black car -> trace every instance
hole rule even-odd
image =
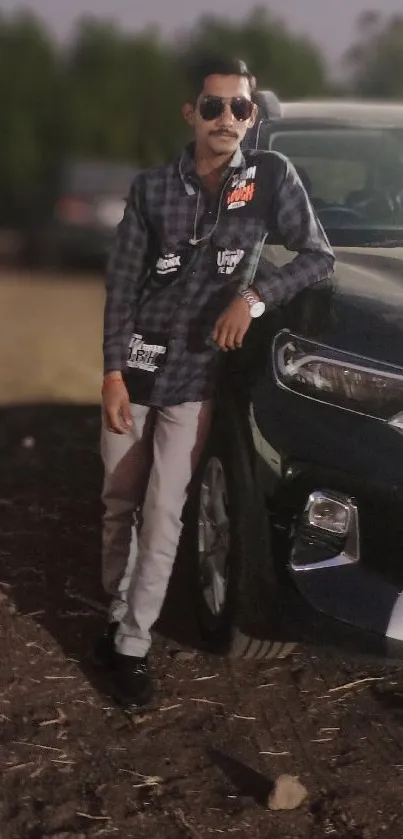
[[[23,249],[25,260],[32,264],[53,267],[67,263],[82,264],[92,262],[103,263],[114,238],[116,227],[123,215],[126,200],[136,169],[132,164],[90,159],[74,159],[64,161],[56,177],[43,187],[42,193],[35,206],[32,216],[23,233]]]
[[[253,322],[242,351],[230,355],[228,373],[219,402],[210,446],[194,485],[187,512],[188,535],[194,539],[198,560],[195,579],[201,625],[213,648],[249,658],[285,656],[296,641],[318,640],[353,646],[358,650],[401,657],[403,646],[403,105],[337,101],[282,104],[282,117],[269,118],[254,135],[256,143],[288,155],[297,168],[337,256],[334,278],[303,291],[288,305]],[[278,265],[293,257],[280,246],[266,247],[265,258]]]

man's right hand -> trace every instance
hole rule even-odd
[[[132,425],[132,417],[130,407],[130,401],[128,392],[122,377],[115,373],[107,374],[104,379],[102,391],[102,398],[103,410],[107,427],[111,431],[120,434],[128,433],[131,429]]]

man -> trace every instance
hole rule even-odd
[[[300,289],[332,275],[334,256],[294,167],[280,154],[258,151],[241,152],[240,144],[257,116],[253,98],[255,81],[241,60],[212,60],[197,68],[193,94],[183,108],[184,118],[194,131],[194,141],[176,161],[138,173],[133,183],[108,266],[105,313],[102,453],[104,466],[103,584],[112,598],[109,629],[102,645],[112,667],[115,697],[127,707],[140,707],[151,700],[152,688],[147,656],[151,641],[150,631],[161,611],[178,546],[188,485],[207,439],[223,353],[240,347],[253,318],[293,297]],[[256,271],[265,237],[298,252],[293,262],[280,269],[266,263]]]

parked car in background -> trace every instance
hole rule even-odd
[[[54,189],[53,184],[46,190],[48,198],[35,207],[35,213],[23,234],[24,241],[23,248],[25,257],[30,263],[40,265],[61,265],[67,262],[82,263],[104,260],[124,210],[125,201],[136,170],[133,165],[91,160],[74,160],[64,162]]]
[[[220,397],[210,444],[187,507],[187,528],[198,558],[195,568],[196,595],[201,626],[213,648],[248,657],[271,657],[288,654],[294,641],[316,639],[352,644],[359,650],[403,656],[403,105],[339,101],[281,103],[281,116],[268,117],[254,134],[257,145],[289,156],[297,168],[337,256],[334,278],[302,292],[288,305],[253,322],[242,352],[230,355],[227,380]],[[273,236],[263,256],[277,267],[293,257]]]

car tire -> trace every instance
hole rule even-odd
[[[276,625],[280,624],[281,607],[278,600],[272,563],[267,511],[253,473],[252,458],[240,423],[236,422],[232,413],[231,423],[215,423],[207,449],[191,487],[189,499],[185,513],[186,540],[193,557],[193,580],[198,620],[204,642],[209,651],[226,655],[232,658],[255,659],[285,658],[294,650],[295,644],[281,640],[281,628],[277,637]],[[214,549],[210,550],[209,539],[216,540]],[[215,520],[216,534],[208,522]]]

